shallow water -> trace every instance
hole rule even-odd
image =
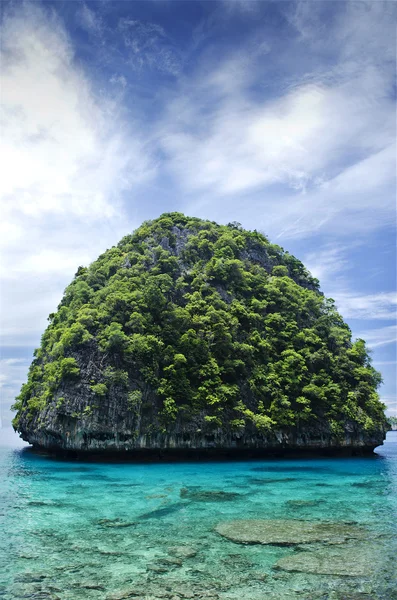
[[[0,598],[7,600],[23,598],[43,600],[99,600],[125,598],[201,598],[225,600],[318,600],[397,600],[397,433],[389,434],[388,442],[370,458],[282,460],[218,463],[139,464],[105,464],[55,461],[25,450],[0,449]],[[362,538],[331,545],[321,542],[283,546],[238,543],[220,535],[213,529],[220,523],[237,519],[323,521],[356,526]],[[332,571],[333,563],[347,567],[344,574],[318,574],[315,569]],[[362,572],[352,576],[356,561]]]

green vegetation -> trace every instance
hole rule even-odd
[[[116,391],[119,399],[125,398],[125,411],[147,410],[147,399],[155,397],[159,407],[159,428],[170,427],[177,420],[187,422],[201,414],[203,426],[209,429],[225,427],[237,432],[249,427],[260,432],[325,423],[336,437],[343,436],[345,422],[368,433],[385,425],[384,408],[375,392],[382,378],[373,368],[363,340],[351,341],[351,332],[335,308],[333,300],[327,299],[319,292],[318,281],[311,276],[301,262],[257,232],[244,231],[236,222],[225,226],[171,212],[142,226],[103,254],[88,268],[80,267],[68,288],[56,313],[50,315],[50,321],[15,406],[17,413],[14,425],[18,429],[22,418],[28,422],[58,400],[58,407],[64,403],[64,386],[80,385],[86,389],[88,407],[95,401],[99,409],[106,396]],[[83,371],[92,359],[96,369],[86,376]],[[83,407],[83,415],[90,416],[92,409]]]
[[[397,417],[395,416],[389,416],[387,420],[391,428],[397,429]]]

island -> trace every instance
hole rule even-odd
[[[377,390],[382,376],[374,369],[363,339],[352,341],[351,331],[338,312],[332,299],[325,298],[318,283],[300,261],[258,231],[246,231],[236,222],[223,225],[174,212],[146,222],[87,267],[79,267],[56,312],[49,315],[49,324],[34,355],[27,380],[15,402],[14,429],[35,448],[79,454],[168,457],[209,456],[283,456],[298,453],[356,454],[370,452],[383,441],[388,426]]]

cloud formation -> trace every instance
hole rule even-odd
[[[365,340],[369,348],[374,348],[390,344],[396,344],[397,338],[397,325],[392,325],[390,326],[364,331],[356,336]]]
[[[121,35],[126,51],[125,59],[127,64],[134,69],[139,70],[146,68],[157,70],[174,76],[178,75],[181,69],[181,58],[176,48],[167,34],[163,27],[156,23],[146,22],[140,20],[124,17],[119,20],[118,27],[118,33]]]
[[[82,69],[74,62],[74,49],[62,23],[55,13],[29,3],[5,14],[2,30],[2,134],[0,141],[2,170],[1,187],[1,280],[2,290],[1,335],[5,343],[20,344],[38,342],[45,316],[56,307],[64,287],[81,263],[87,263],[125,233],[128,224],[121,198],[124,191],[133,189],[152,174],[153,164],[144,146],[140,130],[123,120],[121,107],[111,96],[99,95]]]
[[[183,80],[175,97],[171,100],[161,133],[161,141],[176,182],[190,198],[189,209],[208,207],[216,200],[217,206],[234,207],[249,198],[258,213],[266,214],[267,232],[285,239],[304,237],[316,231],[337,231],[342,234],[373,230],[385,225],[394,217],[395,161],[395,111],[392,91],[394,72],[384,55],[390,55],[387,45],[394,38],[388,7],[367,8],[367,12],[337,7],[335,19],[327,25],[324,41],[328,52],[327,60],[322,55],[324,21],[322,11],[312,3],[298,3],[290,19],[300,36],[288,40],[287,50],[280,51],[275,39],[266,43],[266,61],[260,38],[248,49],[238,50],[216,59],[201,68],[193,79]],[[297,77],[293,72],[280,77],[277,72],[287,71],[286,63],[296,51],[303,65],[308,63],[308,70]],[[269,94],[269,77],[278,89]],[[373,194],[377,195],[377,212],[373,215]],[[282,203],[278,190],[282,187]]]
[[[338,291],[336,295],[338,309],[345,318],[352,319],[362,319],[391,320],[396,318],[397,300],[397,292],[383,292],[372,294],[359,294],[352,292],[344,292]]]

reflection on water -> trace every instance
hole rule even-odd
[[[387,441],[371,458],[283,460],[219,463],[153,464],[94,464],[53,461],[22,450],[0,449],[0,599],[119,600],[129,598],[205,598],[209,600],[317,600],[397,600],[396,560],[397,552],[397,432],[388,433]]]

